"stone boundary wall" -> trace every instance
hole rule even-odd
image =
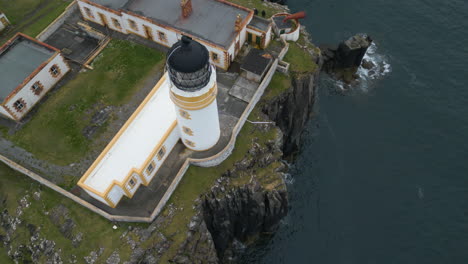
[[[74,0],[71,4],[67,6],[64,12],[58,17],[47,27],[40,33],[36,36],[36,39],[43,42],[53,34],[59,27],[63,25],[67,18],[71,16],[74,11],[78,10],[78,6],[76,2],[76,0]]]

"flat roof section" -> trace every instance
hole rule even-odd
[[[262,75],[265,73],[273,59],[272,58],[271,54],[263,50],[255,49],[257,48],[252,48],[249,52],[244,59],[244,61],[241,66],[241,69],[247,71],[254,73],[258,75]]]
[[[0,101],[2,101],[17,87],[39,67],[43,63],[52,57],[57,52],[40,44],[21,36],[17,36],[8,44],[0,51]]]
[[[155,147],[163,140],[166,134],[173,128],[176,121],[176,113],[174,105],[170,98],[169,92],[170,88],[167,78],[165,74],[148,96],[127,122],[122,129],[111,141],[113,145],[108,149],[103,151],[104,155],[96,160],[97,164],[93,164],[94,168],[83,176],[84,184],[100,192],[104,192],[107,188],[115,180],[121,183],[133,168],[139,169],[150,155]]]
[[[125,9],[153,20],[180,30],[228,49],[237,34],[235,30],[235,22],[238,14],[243,20],[250,14],[247,10],[218,1],[214,0],[192,0],[192,12],[187,18],[183,18],[179,0],[130,0],[124,9]]]
[[[94,2],[97,4],[113,9],[119,9],[125,6],[129,0],[92,0],[92,2]]]
[[[256,16],[254,16],[249,24],[249,26],[256,28],[262,31],[267,32],[270,25],[270,21],[266,19]]]

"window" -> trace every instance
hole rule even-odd
[[[195,147],[195,143],[191,141],[186,139],[185,142],[186,145],[190,147]]]
[[[152,161],[151,162],[146,169],[147,174],[149,175],[155,168],[155,163],[156,162]]]
[[[158,36],[161,41],[166,42],[167,42],[167,38],[165,33],[160,31],[158,31]]]
[[[190,136],[193,136],[193,132],[190,128],[183,126],[182,128],[183,132]]]
[[[131,20],[128,20],[130,26],[132,30],[137,31],[138,31],[138,27],[135,21]]]
[[[128,184],[130,188],[136,187],[135,186],[137,182],[137,178],[136,180],[135,176],[131,176],[133,177],[129,180]]]
[[[44,88],[42,84],[41,85],[40,81],[38,81],[34,83],[31,87],[32,92],[36,95],[40,95]]]
[[[191,120],[191,117],[189,113],[182,109],[180,109],[179,112],[181,117],[182,117],[186,119]]]
[[[16,111],[21,112],[23,111],[26,106],[26,102],[22,99],[20,99],[16,101],[13,105]]]
[[[95,18],[93,13],[92,12],[88,7],[84,7],[84,9],[87,17],[88,15],[88,17],[93,19]]]
[[[50,69],[49,71],[51,75],[55,78],[59,76],[61,72],[59,67],[57,66],[59,65],[54,64]]]
[[[218,54],[214,52],[211,52],[211,57],[214,62],[219,62]]]
[[[158,160],[162,160],[165,154],[166,154],[166,150],[165,146],[162,146],[160,150],[158,151],[157,156]]]
[[[119,29],[121,29],[121,25],[119,21],[117,19],[113,18],[112,17],[112,21],[115,27]]]

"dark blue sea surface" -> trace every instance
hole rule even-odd
[[[336,43],[360,32],[369,33],[377,43],[368,57],[378,62],[386,71],[373,79],[361,71],[366,80],[349,91],[342,92],[339,83],[322,78],[320,87],[316,119],[311,121],[303,150],[293,168],[289,185],[291,210],[277,234],[268,242],[249,253],[245,263],[384,264],[388,263],[449,264],[468,264],[468,0],[408,0],[404,1],[372,0],[353,1],[335,0],[287,0],[292,12],[304,10],[309,14],[304,22],[315,44]]]

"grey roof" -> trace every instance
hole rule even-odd
[[[249,26],[255,27],[256,28],[262,31],[267,32],[270,25],[270,21],[266,19],[256,16],[254,16],[249,24]]]
[[[91,0],[94,2],[100,5],[113,9],[119,9],[123,7],[129,0]]]
[[[242,66],[241,64],[241,69],[247,71],[254,73],[258,75],[263,75],[272,61],[273,60],[271,54],[263,50],[255,49],[257,48],[252,48],[246,56],[243,61]]]
[[[19,85],[44,62],[51,58],[55,51],[38,44],[22,37],[20,37],[13,41],[4,51],[0,53],[0,101],[2,101]]]
[[[285,21],[287,22],[283,22],[283,18],[284,20],[285,16],[275,16],[277,17],[273,17],[273,20],[279,30],[291,28],[295,27],[294,26],[293,22],[290,20]]]
[[[192,12],[189,17],[183,19],[179,0],[129,0],[127,4],[124,8],[125,9],[166,25],[170,26],[223,47],[228,48],[233,41],[237,33],[234,28],[236,19],[239,13],[244,20],[250,12],[215,0],[192,0]],[[102,0],[93,0],[96,1],[104,1]]]

